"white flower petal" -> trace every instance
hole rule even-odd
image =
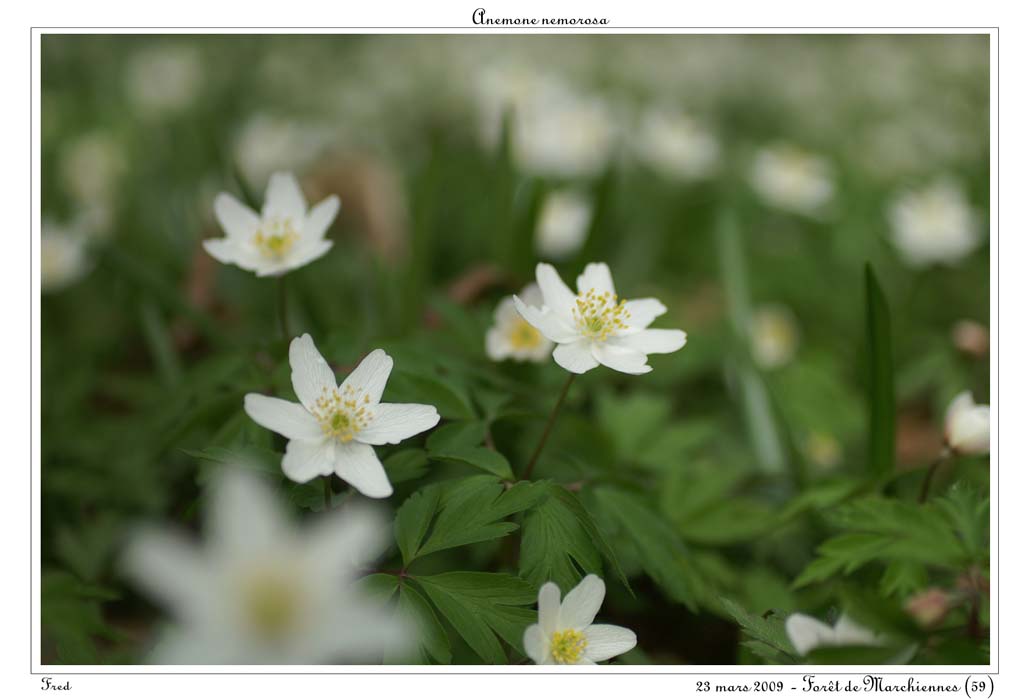
[[[438,424],[440,417],[435,407],[430,405],[381,403],[374,408],[371,423],[358,434],[356,439],[369,445],[395,444],[431,428]]]
[[[304,220],[307,207],[306,202],[298,181],[291,172],[278,172],[272,174],[266,192],[265,200],[262,212],[262,219],[278,217],[292,219],[298,227]]]
[[[546,656],[545,641],[541,626],[538,624],[532,624],[526,628],[523,637],[523,645],[526,655],[537,664],[541,664]]]
[[[219,238],[215,239],[206,239],[202,241],[202,246],[215,259],[224,264],[235,265],[245,270],[255,271],[258,261],[252,256],[247,254],[244,248],[227,238]]]
[[[806,656],[812,649],[826,645],[831,645],[835,639],[835,631],[824,623],[810,616],[796,612],[787,618],[785,624],[785,630],[790,641],[800,656]]]
[[[326,476],[332,473],[335,467],[334,441],[330,439],[323,438],[316,441],[299,440],[295,439],[288,442],[282,465],[283,470],[286,476],[297,483],[305,483],[319,476]]]
[[[393,360],[383,349],[376,349],[368,354],[342,384],[341,388],[351,387],[361,395],[368,394],[370,402],[374,405],[379,402],[393,367]]]
[[[580,339],[579,333],[572,328],[564,315],[552,311],[549,307],[543,310],[526,305],[519,297],[515,296],[513,302],[518,313],[531,325],[542,333],[545,337],[554,342],[561,343],[569,343]]]
[[[647,356],[642,352],[630,347],[626,347],[610,342],[592,344],[592,355],[601,364],[620,372],[636,375],[648,373],[653,369],[647,363]]]
[[[335,195],[331,195],[316,205],[307,213],[303,227],[303,235],[305,239],[321,239],[324,235],[337,215],[340,205],[339,198]]]
[[[584,631],[587,642],[584,657],[592,662],[603,661],[627,652],[635,647],[637,643],[637,638],[634,632],[626,628],[618,626],[605,624],[589,625]]]
[[[835,637],[835,644],[842,646],[878,646],[880,641],[876,633],[858,624],[844,614],[837,621],[833,629]]]
[[[308,410],[312,410],[324,390],[336,390],[335,376],[331,368],[315,346],[310,335],[305,333],[291,342],[289,350],[289,360],[292,371],[291,378],[294,390],[299,400]]]
[[[591,625],[602,604],[605,594],[605,585],[602,579],[593,574],[589,574],[574,588],[565,597],[560,607],[559,624],[562,629],[570,628],[580,631]]]
[[[210,543],[209,551],[219,559],[232,558],[242,559],[278,546],[291,535],[292,531],[279,502],[267,484],[252,472],[239,468],[221,470],[212,486],[212,496],[210,505],[205,511],[207,532]]]
[[[561,315],[570,317],[575,303],[575,295],[562,280],[553,266],[545,263],[538,263],[536,269],[536,278],[544,299],[545,306]]]
[[[647,354],[656,353],[660,354],[674,352],[682,348],[686,344],[687,338],[685,331],[672,329],[645,329],[641,331],[620,336],[610,339],[609,344]]]
[[[561,602],[560,588],[554,582],[547,582],[541,586],[538,595],[538,603],[539,623],[545,639],[549,639],[555,631],[558,631]]]
[[[553,357],[559,366],[572,373],[581,374],[598,366],[598,362],[594,357],[591,350],[591,343],[585,339],[577,342],[558,345],[553,352]]]
[[[988,453],[990,448],[990,413],[988,405],[975,405],[971,392],[966,391],[958,395],[948,407],[945,418],[945,433],[947,445],[959,453],[972,455]]]
[[[609,293],[613,298],[615,295],[615,290],[611,273],[607,263],[589,263],[582,274],[577,277],[577,285],[579,293],[585,293],[592,289],[599,295]]]
[[[125,573],[141,588],[156,599],[170,608],[173,615],[183,620],[190,620],[202,616],[204,606],[203,601],[211,590],[212,582],[202,557],[189,542],[179,535],[145,528],[132,537],[121,562]]]
[[[236,242],[248,242],[254,237],[260,226],[259,216],[251,209],[227,193],[219,193],[214,202],[214,211],[216,219],[229,238]]]
[[[287,438],[311,441],[318,441],[322,436],[322,431],[315,417],[302,405],[277,398],[251,393],[244,396],[244,410],[256,423]]]
[[[288,271],[302,267],[325,255],[333,246],[333,241],[327,240],[321,240],[299,249],[291,256],[273,266],[259,272],[257,276],[278,276]]]
[[[305,535],[304,542],[313,565],[317,566],[323,577],[333,580],[355,578],[358,570],[383,553],[389,543],[390,526],[385,516],[378,507],[368,502],[358,501],[332,511],[320,518]]]
[[[506,359],[512,353],[512,348],[505,335],[498,327],[493,327],[488,330],[486,337],[486,353],[488,358],[496,362]]]
[[[372,498],[385,498],[392,494],[393,490],[383,467],[371,446],[353,441],[348,443],[336,445],[335,471],[337,475],[365,496]]]
[[[657,317],[666,313],[667,309],[660,301],[655,298],[643,298],[625,302],[625,308],[628,312],[628,325],[635,328],[645,328],[651,324]]]

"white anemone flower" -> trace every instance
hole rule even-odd
[[[750,320],[750,335],[752,355],[757,365],[764,369],[777,369],[789,364],[795,356],[799,345],[799,333],[796,319],[790,308],[777,304],[769,304],[755,310]]]
[[[830,201],[835,189],[828,163],[822,158],[788,145],[776,145],[761,150],[754,159],[750,175],[750,182],[759,196],[770,205],[802,214],[814,214]]]
[[[515,295],[514,300],[518,312],[547,338],[557,343],[552,356],[561,367],[572,373],[581,374],[602,364],[614,370],[630,374],[643,374],[653,370],[646,362],[649,353],[671,353],[680,349],[686,344],[686,333],[681,330],[647,328],[654,319],[668,311],[658,299],[618,300],[609,268],[605,263],[590,263],[577,279],[578,295],[574,294],[565,284],[551,264],[539,263],[536,269],[536,277],[543,296],[543,306],[531,306]]]
[[[41,227],[40,250],[40,275],[41,291],[45,293],[60,291],[72,285],[84,277],[93,267],[86,250],[87,239],[84,233],[62,227],[49,220],[44,220]]]
[[[881,646],[882,640],[878,634],[858,624],[843,614],[832,627],[813,617],[798,612],[789,616],[785,622],[786,634],[796,650],[801,656],[805,656],[814,649],[822,647],[845,646]]]
[[[351,504],[300,529],[287,517],[270,489],[253,474],[231,468],[218,476],[206,514],[206,541],[200,545],[178,531],[147,527],[135,532],[124,555],[126,574],[169,613],[174,622],[159,638],[150,660],[159,664],[297,664],[375,662],[386,649],[406,648],[414,638],[412,628],[363,594],[356,580],[387,545],[388,522],[367,505]]]
[[[295,482],[304,483],[320,476],[335,474],[367,497],[384,498],[392,495],[392,488],[384,469],[373,449],[374,445],[395,444],[435,426],[441,419],[434,406],[419,404],[380,403],[382,395],[393,366],[393,359],[381,349],[372,350],[341,384],[337,385],[333,371],[315,346],[310,335],[306,334],[291,341],[289,350],[292,384],[300,403],[252,393],[244,397],[244,410],[258,424],[289,439],[282,463],[284,474]]]
[[[945,439],[947,447],[958,454],[971,455],[988,454],[990,449],[990,405],[976,405],[970,391],[965,391],[954,398],[947,409],[945,417]]]
[[[921,267],[937,263],[954,265],[978,247],[981,238],[974,211],[967,201],[964,194],[956,184],[947,180],[941,180],[921,190],[904,193],[895,200],[888,212],[893,242],[906,262],[912,266]]]
[[[717,164],[720,150],[719,143],[711,133],[689,117],[672,111],[654,109],[642,116],[637,147],[638,157],[664,176],[672,179],[688,181],[708,176]]]
[[[605,624],[592,624],[605,596],[605,584],[598,576],[589,574],[561,600],[561,589],[553,582],[545,583],[540,589],[538,597],[539,622],[528,627],[524,632],[523,643],[527,655],[537,664],[563,664],[590,665],[630,651],[636,646],[637,640],[635,633],[624,627]]]
[[[338,213],[339,199],[333,194],[309,210],[298,182],[292,173],[280,172],[272,175],[267,189],[265,202],[260,215],[227,193],[219,193],[214,202],[215,215],[226,234],[225,238],[203,240],[204,247],[211,256],[225,264],[232,264],[261,276],[280,276],[322,257],[332,246],[332,241],[325,240],[325,233]]]
[[[577,252],[585,242],[593,214],[592,202],[588,197],[575,190],[562,190],[548,193],[542,205],[535,233],[536,250],[545,258],[556,260],[565,258]]]
[[[508,359],[519,361],[544,362],[553,349],[553,343],[542,335],[539,330],[530,324],[518,313],[512,298],[506,297],[499,304],[494,314],[494,324],[488,331],[486,337],[486,351],[489,358],[494,361],[502,361]],[[531,283],[520,292],[519,297],[532,305],[542,305],[542,294],[537,284]]]
[[[166,45],[141,50],[130,57],[126,72],[126,88],[129,97],[140,113],[146,116],[161,116],[182,111],[193,103],[203,83],[204,77],[204,66],[199,52],[191,47]]]

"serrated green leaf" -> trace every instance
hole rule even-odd
[[[484,447],[451,447],[445,450],[430,451],[430,457],[435,460],[460,462],[483,470],[506,480],[514,480],[514,475],[507,459],[497,451]]]
[[[412,585],[406,583],[400,587],[396,613],[417,627],[419,650],[423,662],[427,662],[431,659],[441,664],[449,664],[452,657],[449,639],[438,618],[428,602]],[[399,663],[405,659],[386,657],[386,663]]]
[[[439,504],[441,488],[437,485],[431,485],[410,496],[398,510],[394,522],[394,533],[405,567],[412,561],[429,528],[433,517],[436,513]]]
[[[791,658],[795,656],[795,651],[785,632],[785,621],[782,615],[777,612],[767,616],[748,613],[745,609],[733,600],[723,597],[720,601],[724,612],[737,622],[747,635]]]
[[[576,517],[563,503],[552,496],[548,496],[526,514],[522,526],[519,567],[519,575],[533,585],[537,587],[548,581],[554,581],[564,591],[568,591],[578,584],[585,573],[601,574],[601,558],[591,539]]]
[[[391,483],[396,484],[420,478],[428,471],[429,460],[425,450],[418,448],[405,448],[392,454],[382,462]]]

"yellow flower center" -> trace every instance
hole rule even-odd
[[[264,257],[273,259],[280,260],[291,250],[299,235],[294,228],[291,219],[272,218],[262,221],[261,227],[256,234],[254,240],[255,245]]]
[[[295,587],[283,576],[272,571],[263,571],[245,581],[242,596],[246,621],[257,636],[269,641],[280,640],[287,635],[296,623],[301,603],[301,597]]]
[[[540,344],[542,337],[540,332],[523,319],[518,319],[512,326],[508,334],[508,341],[513,348],[521,350],[529,350],[535,348]]]
[[[322,394],[316,401],[312,412],[315,416],[324,434],[345,443],[350,441],[363,429],[367,426],[371,419],[370,396],[348,385],[341,390],[323,388]]]
[[[598,341],[605,341],[615,331],[628,329],[627,321],[630,315],[625,306],[626,300],[618,301],[616,297],[609,292],[599,294],[592,288],[587,291],[579,294],[575,300],[575,304],[572,308],[572,313],[580,332],[585,336]]]
[[[587,643],[584,633],[571,629],[553,633],[551,640],[551,655],[557,664],[573,664],[577,662],[585,651]]]

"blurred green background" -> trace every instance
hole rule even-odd
[[[844,484],[866,467],[864,266],[870,262],[890,304],[897,398],[897,475],[891,494],[912,494],[939,447],[942,410],[956,393],[969,388],[981,404],[989,401],[989,41],[987,36],[316,36],[44,36],[42,43],[42,514],[44,662],[138,662],[158,615],[119,578],[115,559],[126,528],[141,518],[163,517],[192,527],[206,476],[222,449],[277,447],[272,435],[247,420],[240,407],[248,390],[290,397],[272,283],[208,258],[199,241],[220,234],[211,205],[220,190],[257,203],[273,170],[294,170],[312,203],[333,192],[343,200],[329,255],[288,276],[292,333],[308,331],[339,373],[373,347],[386,347],[398,366],[386,397],[435,403],[446,421],[484,426],[512,464],[525,463],[564,375],[557,366],[492,363],[483,342],[496,302],[529,282],[537,260],[552,260],[568,281],[590,260],[608,261],[622,296],[658,296],[670,309],[655,325],[687,330],[690,342],[679,354],[652,357],[653,373],[635,378],[600,369],[578,381],[538,474],[563,483],[614,484],[635,490],[663,514],[691,553],[693,610],[678,604],[631,543],[618,545],[626,573],[648,570],[634,597],[609,585],[611,617],[636,629],[641,645],[629,662],[713,663],[754,662],[715,600],[729,595],[751,612],[830,609],[829,589],[790,586],[830,528],[814,513],[773,528],[769,520],[812,484]],[[408,445],[382,452],[397,490],[394,508],[417,484],[461,472],[458,465],[432,462]],[[959,480],[982,492],[989,480],[984,463],[965,460],[943,473],[938,489]],[[440,569],[490,567],[493,549],[476,546],[434,564]],[[317,509],[321,488],[283,484],[299,509]],[[559,213],[561,193],[573,198],[586,223]]]

